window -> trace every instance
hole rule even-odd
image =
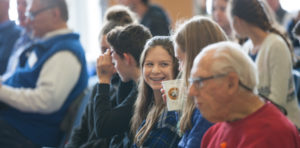
[[[280,0],[280,1],[282,8],[291,13],[296,12],[294,11],[299,11],[300,9],[300,1],[298,0]]]
[[[96,60],[100,53],[100,49],[99,44],[98,37],[100,30],[100,26],[102,18],[102,14],[100,10],[100,1],[104,1],[102,0],[67,0],[68,4],[69,12],[69,19],[68,24],[71,29],[80,34],[80,40],[85,50],[86,54],[87,61],[88,63],[92,62]]]
[[[89,63],[95,61],[98,56],[99,56],[100,52],[98,37],[98,35],[100,30],[100,26],[102,18],[102,13],[100,8],[101,4],[105,4],[106,0],[86,0],[88,1],[82,0],[66,0],[68,5],[69,13],[69,19],[68,24],[71,29],[80,34],[80,40],[86,53],[87,61]],[[17,8],[16,0],[11,0],[10,3],[10,8],[9,12],[10,18],[11,20],[15,20],[17,24],[18,23],[18,19]],[[102,6],[105,7],[107,6]]]

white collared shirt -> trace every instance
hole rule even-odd
[[[44,65],[41,70],[37,83],[36,88],[14,88],[9,86],[3,85],[0,89],[0,101],[5,103],[21,111],[27,112],[40,113],[52,113],[60,109],[63,104],[79,79],[81,68],[82,67],[79,61],[75,55],[69,51],[63,50],[56,53],[46,61]],[[65,28],[66,29],[62,29],[47,33],[41,40],[46,40],[58,35],[66,34],[73,32],[69,29]],[[35,55],[33,51],[29,57],[30,60],[34,60],[30,63],[35,65],[34,58]]]

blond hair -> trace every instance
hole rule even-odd
[[[188,85],[188,78],[190,74],[194,59],[199,52],[206,46],[210,44],[222,41],[228,40],[226,35],[219,25],[209,18],[200,16],[196,16],[180,25],[174,34],[175,42],[180,48],[185,55],[185,63],[182,74],[182,78],[184,79],[186,84],[185,89]],[[195,105],[192,99],[188,98],[187,97],[186,104],[183,109],[182,115],[180,121],[180,130],[183,134],[187,130],[191,129],[192,125],[191,124],[191,120],[193,112],[195,108]]]

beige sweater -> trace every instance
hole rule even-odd
[[[289,50],[286,44],[282,38],[278,35],[271,33],[265,38],[262,44],[257,56],[255,62],[257,66],[259,75],[259,80],[258,91],[262,94],[267,97],[271,100],[282,106],[286,109],[288,114],[287,117],[300,129],[300,109],[298,105],[298,101],[296,96],[294,92],[295,88],[294,82],[292,74],[292,61]]]

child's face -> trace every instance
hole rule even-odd
[[[143,65],[143,77],[146,83],[154,90],[160,90],[162,87],[161,83],[162,81],[174,79],[175,75],[174,77],[173,63],[171,55],[161,46],[156,46],[153,48],[149,50],[147,54]]]

